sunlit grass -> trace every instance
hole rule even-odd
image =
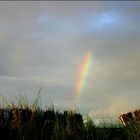
[[[83,118],[79,111],[67,110],[62,111],[64,112],[56,111],[55,110],[53,104],[49,107],[46,107],[46,109],[41,109],[41,94],[40,96],[41,89],[40,89],[37,94],[37,95],[35,99],[31,105],[28,104],[28,101],[26,96],[21,95],[18,97],[16,97],[18,104],[16,105],[13,103],[8,103],[8,101],[2,97],[1,96],[2,101],[2,105],[0,108],[0,139],[4,139],[25,140],[111,140],[109,139],[118,140],[139,140],[140,138],[140,125],[139,121],[133,120],[129,124],[125,126],[118,122],[119,123],[115,123],[110,119],[111,120],[103,119],[97,126],[94,122],[90,117],[86,117],[84,121]]]

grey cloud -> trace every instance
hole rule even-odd
[[[120,106],[127,106],[127,102],[138,104],[140,76],[139,70],[140,70],[139,56],[140,46],[139,48],[140,33],[139,26],[140,22],[139,18],[140,4],[137,2],[84,2],[79,2],[0,2],[0,73],[1,77],[0,82],[0,91],[5,94],[20,88],[27,91],[31,99],[34,96],[33,91],[43,85],[45,89],[43,93],[47,96],[52,97],[56,106],[70,106],[74,101],[75,87],[79,71],[79,67],[82,62],[84,55],[87,51],[91,51],[93,58],[93,63],[84,92],[80,98],[80,103],[78,106],[83,112],[87,112],[95,108],[95,110],[101,109],[97,114],[103,114],[102,110],[106,109],[106,114],[114,114],[113,110],[119,111]],[[123,100],[119,101],[120,96]],[[115,104],[112,103],[114,100]]]

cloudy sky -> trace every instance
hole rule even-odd
[[[32,101],[36,96],[39,89],[42,88],[41,94],[43,103],[49,104],[51,102],[59,109],[78,107],[81,113],[86,113],[93,117],[113,116],[117,115],[122,111],[126,112],[140,106],[139,105],[140,95],[140,16],[140,2],[128,2],[80,1],[63,2],[65,1],[51,2],[28,1],[20,2],[0,2],[0,94],[5,97],[11,100],[22,93],[28,97],[28,99]],[[87,53],[90,54],[90,66],[86,72],[86,77],[82,77],[83,82],[81,94],[76,92],[78,78],[82,70],[81,66],[85,58]]]

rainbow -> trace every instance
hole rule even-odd
[[[76,85],[76,99],[77,99],[81,96],[84,91],[84,88],[87,83],[88,79],[88,78],[92,64],[92,58],[93,60],[92,55],[92,53],[91,52],[87,52],[85,55],[80,67],[80,69],[78,73],[78,79]]]

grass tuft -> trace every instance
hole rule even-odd
[[[0,108],[0,139],[5,139],[10,140],[8,139],[21,140],[72,140],[70,139],[77,140],[111,140],[109,139],[116,140],[139,140],[140,138],[140,122],[134,119],[129,120],[129,124],[128,122],[125,126],[119,123],[117,124],[112,121],[114,120],[107,120],[105,119],[100,122],[99,125],[95,125],[94,120],[93,120],[89,117],[87,117],[84,121],[82,116],[79,111],[80,110],[74,111],[76,110],[65,110],[61,112],[57,110],[56,112],[52,103],[50,107],[48,107],[44,110],[41,109],[41,97],[40,92],[41,94],[41,90],[40,88],[35,99],[32,105],[30,107],[26,96],[21,95],[18,97],[16,97],[18,103],[16,106],[13,102],[9,104],[8,102],[4,97],[0,96],[2,100],[2,105]]]

